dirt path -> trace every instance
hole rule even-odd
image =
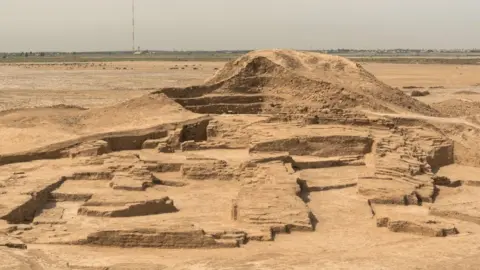
[[[423,120],[431,122],[441,123],[448,124],[463,124],[480,130],[480,126],[470,122],[465,119],[459,118],[435,117],[413,114],[407,113],[409,114],[394,114],[386,113],[374,112],[366,110],[363,110],[363,112],[370,115],[381,116],[385,116],[393,118],[412,119]]]

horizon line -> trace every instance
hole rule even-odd
[[[181,53],[198,52],[210,53],[219,52],[248,52],[261,50],[289,49],[299,51],[347,51],[393,51],[397,50],[408,51],[449,51],[453,52],[470,51],[476,51],[480,52],[480,49],[476,48],[444,48],[440,49],[424,48],[388,48],[366,49],[342,48],[318,49],[302,49],[280,48],[272,48],[270,49],[235,49],[203,50],[201,49],[197,50],[193,49],[191,50],[178,50],[174,49],[170,50],[162,49],[148,49],[137,51],[135,52],[165,52],[172,53],[177,52]],[[77,53],[75,54],[94,53],[132,53],[132,50],[102,50],[94,51],[96,50],[76,51],[43,51],[0,51],[0,54],[7,54],[30,53],[61,53],[70,54]]]

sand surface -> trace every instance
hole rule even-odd
[[[0,66],[0,149],[0,269],[406,269],[478,269],[480,241],[479,118],[477,104],[480,100],[477,66],[365,64],[361,67],[343,58],[284,51],[259,51],[230,63],[186,62],[125,62],[94,64],[17,64]],[[410,98],[411,89],[403,86],[415,86],[430,92],[429,96]],[[349,96],[356,96],[371,102],[365,105]],[[293,110],[291,105],[299,103],[305,108]],[[325,104],[318,111],[315,103]]]

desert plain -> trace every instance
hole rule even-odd
[[[231,62],[209,62],[175,61],[64,63],[1,63],[0,71],[0,269],[405,269],[478,269],[480,262],[480,119],[480,65],[358,63],[336,56],[286,50],[253,51]]]

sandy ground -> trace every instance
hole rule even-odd
[[[480,78],[477,76],[480,71],[480,66],[470,65],[438,65],[434,64],[430,65],[414,64],[392,64],[370,63],[362,64],[367,70],[371,72],[384,82],[395,87],[412,86],[430,87],[433,86],[443,86],[446,88],[466,88],[474,86],[480,83]]]
[[[37,262],[29,261],[29,269],[101,269],[85,267],[99,267],[125,263],[134,264],[137,268],[118,268],[123,269],[139,269],[140,264],[159,265],[159,269],[372,269],[477,269],[480,264],[480,226],[469,222],[455,221],[461,234],[444,238],[416,236],[411,234],[393,233],[383,228],[377,228],[364,199],[359,197],[355,187],[310,194],[308,206],[320,220],[316,231],[277,236],[274,242],[254,242],[237,249],[195,250],[171,250],[140,248],[130,249],[99,247],[67,246],[32,244],[25,253],[0,250],[0,261],[8,261],[11,265],[0,263],[0,269],[18,269],[15,260],[23,261],[26,253]],[[183,86],[200,84],[225,63],[191,62],[118,62],[114,63],[67,65],[36,64],[0,65],[0,111],[24,107],[49,106],[59,104],[76,105],[89,108],[110,105],[136,97],[158,88],[170,86]],[[443,86],[445,89],[430,89],[431,96],[418,98],[428,104],[452,98],[479,99],[476,95],[454,93],[465,90],[480,93],[479,66],[378,64],[363,65],[381,80],[395,87],[412,86],[426,87]],[[480,187],[467,187],[472,194],[478,194]],[[416,207],[414,211],[428,211],[427,206]],[[448,195],[448,187],[441,191]],[[12,121],[11,125],[21,121]]]
[[[423,97],[418,97],[419,100],[428,104],[444,101],[450,99],[465,99],[475,101],[480,101],[480,96],[473,93],[480,93],[480,78],[478,75],[480,72],[480,66],[468,65],[438,65],[434,64],[430,65],[412,64],[393,64],[365,63],[363,66],[387,84],[403,89],[406,93],[410,93],[412,90],[402,88],[406,86],[417,86],[429,91],[431,95]]]
[[[158,88],[172,86],[184,86],[203,81],[207,77],[215,72],[214,68],[222,67],[224,63],[196,62],[109,62],[105,63],[95,63],[61,64],[57,63],[7,64],[0,65],[0,74],[2,74],[2,79],[1,90],[107,90],[147,90],[150,88]]]
[[[179,87],[200,84],[207,78],[215,74],[216,70],[225,64],[221,62],[118,62],[108,63],[60,64],[56,63],[42,64],[6,64],[0,65],[0,110],[25,107],[49,106],[59,104],[65,104],[89,107],[97,107],[114,104],[135,97],[158,88],[174,86]],[[460,66],[454,65],[385,64],[365,63],[364,67],[380,79],[390,85],[401,88],[408,86],[430,87],[441,86],[446,89],[429,89],[432,95],[418,98],[423,102],[432,103],[454,98],[465,98],[479,101],[480,96],[453,94],[459,91],[480,91],[478,74],[480,73],[480,66],[464,65]],[[405,90],[408,94],[412,90]]]
[[[8,64],[0,65],[0,110],[23,107],[49,106],[59,104],[73,104],[88,107],[99,107],[116,103],[136,97],[158,88],[179,86],[185,86],[201,83],[207,78],[215,73],[215,68],[221,67],[224,63],[194,62],[114,62],[116,63],[66,65],[58,64]]]

